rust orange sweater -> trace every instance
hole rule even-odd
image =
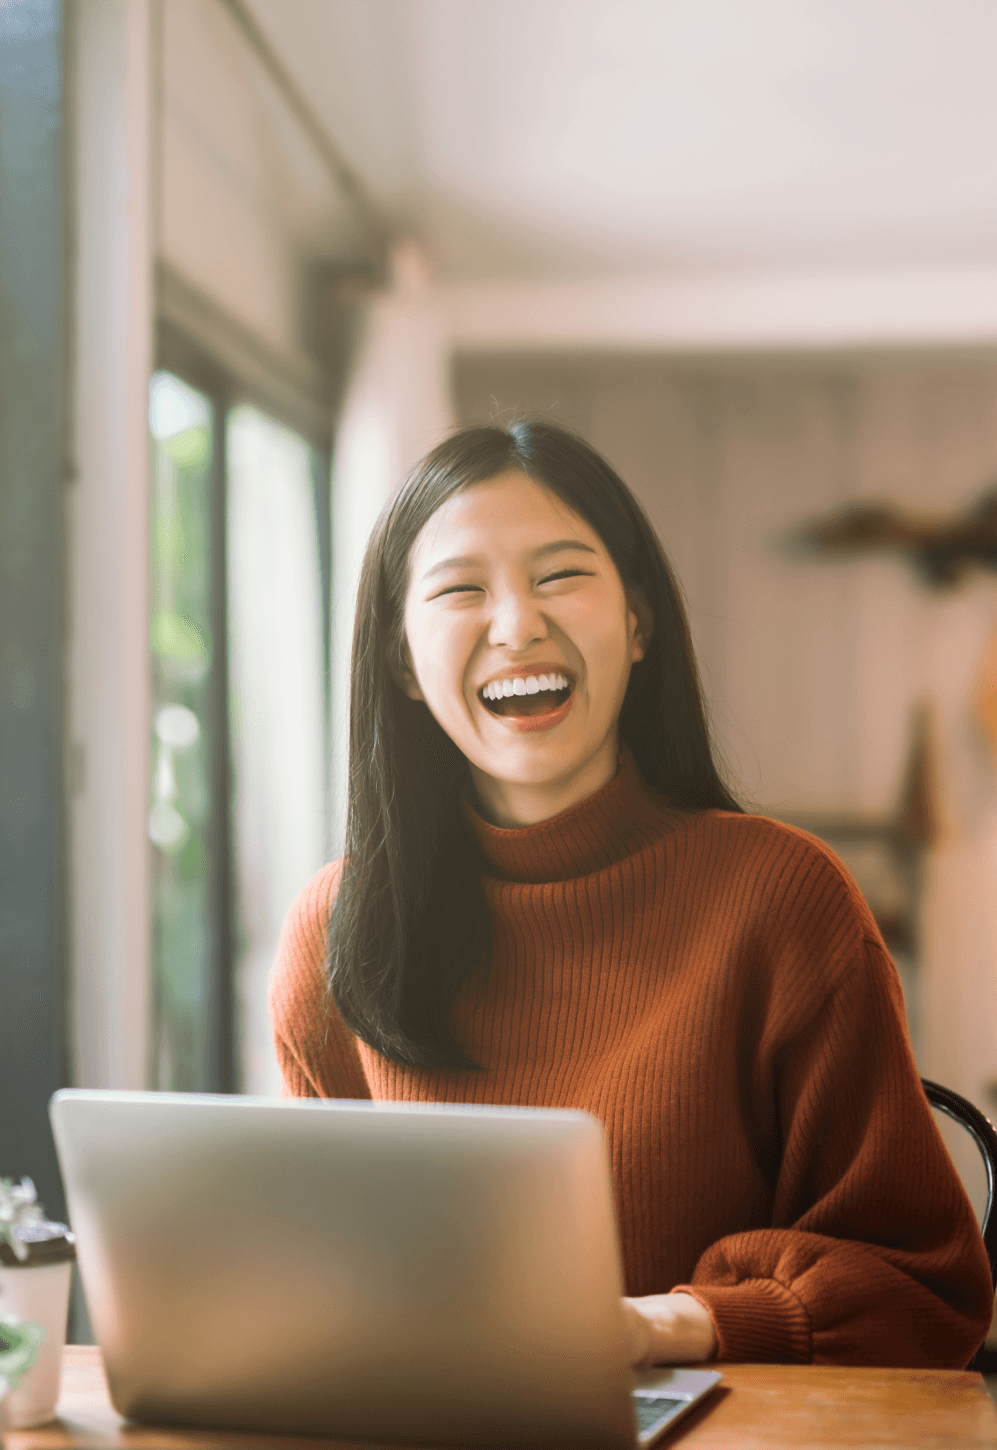
[[[910,1050],[898,977],[860,892],[832,852],[808,835],[761,817],[720,812],[679,814],[648,790],[629,759],[611,783],[578,806],[532,828],[505,831],[473,818],[495,873],[485,879],[495,947],[491,971],[464,984],[454,1022],[482,1071],[431,1070],[394,1065],[346,1031],[325,991],[325,937],[339,872],[334,864],[317,874],[290,911],[269,986],[272,1023],[286,1091],[293,1095],[580,1107],[601,1118],[608,1134],[627,1293],[635,1296],[684,1287],[709,1309],[717,1329],[720,1359],[962,1367],[990,1325],[992,1294],[983,1241],[927,1105]]]

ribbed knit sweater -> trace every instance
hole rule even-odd
[[[571,809],[533,827],[504,831],[471,814],[494,873],[484,879],[495,945],[491,968],[464,983],[453,1021],[480,1070],[433,1070],[397,1065],[356,1039],[344,1026],[326,989],[326,936],[339,873],[334,863],[313,878],[289,913],[270,983],[270,1010],[285,1089],[290,1095],[583,1108],[603,1121],[609,1142],[626,1291],[635,1296],[684,1288],[710,1310],[723,1360],[960,1367],[967,1362],[988,1331],[993,1298],[983,1240],[924,1097],[911,1051],[897,973],[860,891],[834,854],[814,837],[763,817],[715,811],[679,813],[646,788],[629,757],[609,785]]]

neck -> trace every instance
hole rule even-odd
[[[487,775],[472,764],[470,771],[477,799],[476,806],[482,817],[493,825],[505,829],[518,829],[534,825],[558,815],[603,788],[616,775],[619,754],[618,733],[615,728],[592,757],[569,775],[537,783],[508,782]]]

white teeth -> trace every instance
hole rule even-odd
[[[567,677],[561,674],[509,678],[499,681],[488,682],[481,690],[482,697],[489,700],[498,700],[504,697],[531,695],[543,691],[559,691],[569,688],[570,683]]]

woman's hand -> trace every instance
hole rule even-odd
[[[718,1342],[712,1319],[707,1310],[691,1295],[679,1292],[622,1299],[624,1314],[631,1347],[630,1358],[633,1366],[648,1366],[661,1364],[702,1362],[711,1359],[716,1353]]]

